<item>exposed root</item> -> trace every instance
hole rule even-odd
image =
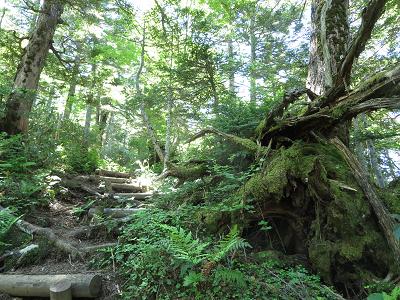
[[[73,258],[83,259],[83,256],[80,250],[74,246],[70,243],[58,237],[51,229],[47,228],[40,227],[36,225],[34,225],[22,220],[18,220],[16,225],[20,230],[28,234],[41,236],[53,243],[55,247],[68,254]]]

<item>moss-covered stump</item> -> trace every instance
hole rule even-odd
[[[273,228],[262,236],[264,241],[258,237],[253,243],[256,248],[259,242],[267,249],[266,240],[274,241],[274,235],[278,242],[268,244],[288,254],[302,253],[306,254],[313,269],[319,273],[326,282],[344,288],[357,290],[374,280],[385,278],[388,272],[399,273],[391,252],[369,205],[340,154],[334,146],[326,144],[296,142],[288,148],[281,148],[274,153],[262,172],[252,177],[240,191],[245,202],[254,206],[255,212],[248,213],[244,218],[247,222],[244,232],[249,234],[260,229],[256,224],[261,220],[268,220]],[[389,200],[389,209],[396,210],[395,202]]]

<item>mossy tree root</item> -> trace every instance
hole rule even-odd
[[[395,223],[389,212],[385,206],[380,200],[377,195],[372,185],[368,180],[369,176],[367,172],[363,168],[354,155],[338,138],[331,139],[331,141],[337,148],[342,154],[348,165],[352,171],[357,182],[362,189],[372,208],[377,218],[388,243],[398,264],[400,264],[400,240],[396,237],[394,233],[395,229]]]

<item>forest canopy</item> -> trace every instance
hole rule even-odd
[[[0,4],[0,293],[22,297],[51,297],[63,287],[71,297],[114,299],[396,299],[400,296],[400,93],[400,2],[393,0],[151,0],[2,0]],[[13,285],[16,281],[41,287],[23,291]]]

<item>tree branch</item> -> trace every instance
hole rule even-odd
[[[383,13],[385,5],[388,0],[371,0],[367,6],[362,13],[362,21],[360,26],[356,35],[351,43],[346,55],[341,65],[339,79],[348,79],[350,75],[354,61],[356,60],[365,48],[367,41],[370,39],[372,31],[376,23]]]
[[[223,132],[213,128],[207,128],[202,130],[190,138],[186,143],[189,143],[208,134],[213,134],[221,137],[231,142],[244,148],[250,152],[253,153],[259,153],[263,154],[268,153],[268,148],[264,147],[249,139],[238,137],[238,136],[226,133]]]

